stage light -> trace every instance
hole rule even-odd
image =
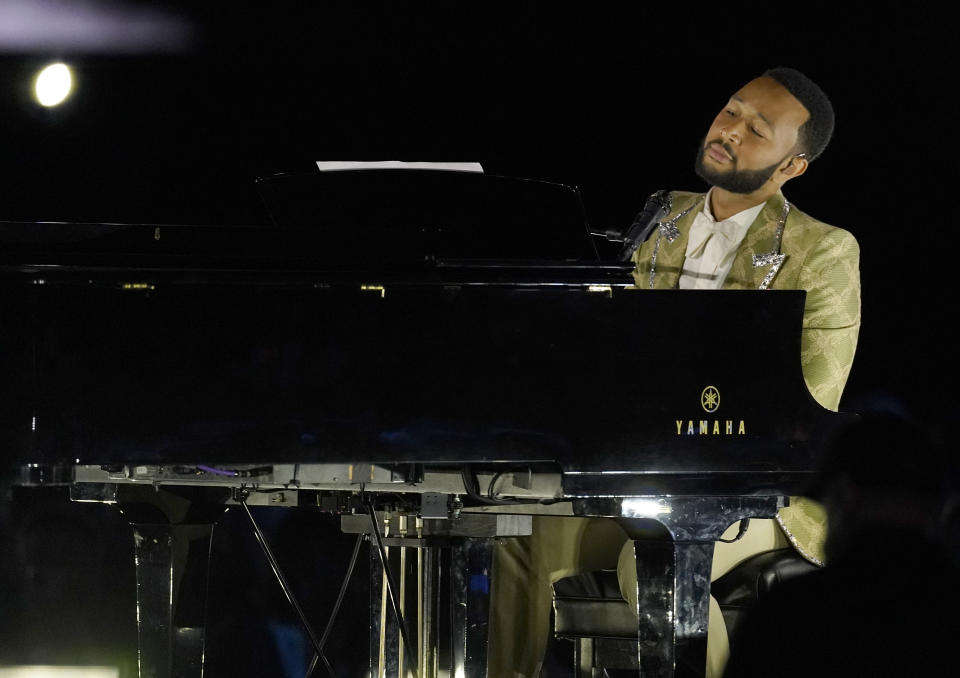
[[[47,66],[39,72],[35,82],[35,95],[38,101],[42,106],[49,107],[55,106],[63,102],[70,93],[72,86],[72,76],[69,68],[64,63],[56,63]]]
[[[45,666],[35,665],[33,666],[16,666],[0,667],[0,678],[119,678],[119,669],[114,667]]]

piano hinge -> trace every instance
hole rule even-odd
[[[381,298],[385,297],[385,287],[381,285],[361,285],[361,291],[372,291],[380,293]]]

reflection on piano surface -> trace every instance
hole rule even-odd
[[[690,584],[709,571],[713,540],[741,517],[770,517],[812,469],[812,439],[837,417],[816,405],[805,389],[798,358],[804,292],[637,292],[628,265],[598,258],[576,190],[551,183],[458,172],[356,171],[272,177],[259,182],[273,225],[224,227],[141,224],[0,224],[0,295],[4,408],[0,418],[3,464],[20,470],[23,482],[68,478],[74,500],[117,502],[136,534],[141,676],[201,676],[203,662],[205,581],[212,526],[228,505],[274,505],[342,513],[342,530],[366,536],[371,567],[370,674],[484,676],[493,540],[528,534],[534,512],[659,521],[676,540],[669,552],[647,553],[669,573],[640,599],[658,601],[642,613],[636,655],[645,675],[673,676],[678,655],[703,656],[708,593]],[[322,635],[305,625],[322,676],[335,663]],[[252,514],[246,512],[295,610],[300,607]]]

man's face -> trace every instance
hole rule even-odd
[[[714,120],[699,149],[695,169],[697,174],[711,185],[735,193],[748,194],[761,189],[786,160],[794,155],[800,128],[810,116],[806,108],[781,85],[770,77],[764,76],[750,82],[733,95]]]

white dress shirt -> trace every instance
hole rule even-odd
[[[711,211],[710,204],[712,189],[705,196],[703,208],[696,216],[690,228],[684,262],[679,282],[680,289],[717,289],[721,288],[730,270],[737,251],[750,226],[763,208],[764,202],[742,211],[720,222],[715,221]]]

